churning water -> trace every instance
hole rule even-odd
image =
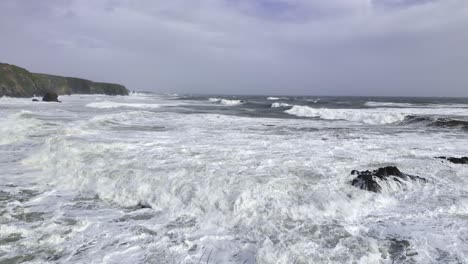
[[[403,98],[188,96],[141,94],[124,97],[77,95],[60,97],[63,103],[33,103],[28,99],[0,98],[0,263],[7,263],[362,263],[466,263],[468,259],[468,165],[453,164],[433,157],[440,156],[468,156],[468,100],[458,99]],[[381,193],[368,192],[351,186],[351,170],[375,169],[387,165],[398,166],[402,171],[425,178],[428,182],[412,184],[403,189],[391,188]]]

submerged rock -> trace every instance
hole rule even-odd
[[[361,189],[373,192],[380,193],[382,190],[382,185],[403,187],[406,185],[405,182],[412,181],[424,182],[428,181],[424,178],[403,173],[396,167],[392,166],[380,168],[378,170],[368,171],[361,171],[353,170],[350,174],[358,176],[350,183],[354,186]]]
[[[33,102],[38,102],[40,100],[36,99],[32,99]]]
[[[58,100],[58,96],[57,93],[53,92],[47,92],[44,96],[42,100],[42,101],[47,102],[61,102]]]
[[[385,242],[384,246],[386,250],[380,251],[383,252],[382,257],[386,259],[388,258],[392,260],[392,263],[416,263],[413,257],[419,254],[415,251],[414,251],[412,246],[408,240],[395,238],[391,238]]]
[[[447,160],[453,163],[458,164],[468,164],[468,157],[464,157],[458,158],[454,157],[450,157],[440,156],[442,157],[437,157],[435,158]]]

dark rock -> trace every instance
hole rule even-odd
[[[390,259],[392,259],[392,263],[402,263],[400,262],[409,263],[417,263],[411,258],[419,254],[418,253],[412,250],[410,242],[408,240],[402,239],[393,238],[386,242]]]
[[[392,176],[397,176],[401,177],[405,175],[396,167],[392,166],[386,166],[388,167],[380,168],[375,172],[376,176],[380,176],[382,177],[389,176],[394,175]]]
[[[135,208],[136,210],[141,209],[147,209],[152,208],[151,206],[146,203],[142,202],[139,202],[136,206]]]
[[[42,100],[42,101],[47,102],[61,102],[58,100],[58,96],[57,93],[51,92],[47,92],[44,96]]]
[[[458,164],[468,164],[468,157],[464,157],[458,158],[454,157],[450,157],[440,156],[442,157],[437,157],[435,158],[447,160],[453,163]]]
[[[38,102],[40,100],[36,99],[32,99],[33,102]]]
[[[382,190],[382,184],[387,184],[391,180],[397,183],[397,185],[404,187],[406,181],[413,181],[426,182],[427,180],[421,177],[405,174],[400,171],[397,167],[392,166],[388,166],[371,171],[367,170],[365,171],[361,171],[353,170],[350,175],[357,175],[357,177],[350,183],[354,186],[361,189],[373,192],[380,193]]]

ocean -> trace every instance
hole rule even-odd
[[[82,95],[60,96],[61,103],[34,102],[23,98],[0,98],[0,263],[244,263],[468,263],[468,165],[452,163],[437,156],[457,157],[468,156],[468,99],[454,98],[328,97],[318,96],[213,96],[133,93],[129,96]],[[379,193],[356,188],[351,183],[356,176],[351,171],[375,170],[386,166],[395,166],[404,173],[421,177],[427,181],[385,185]]]

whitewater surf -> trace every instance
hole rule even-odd
[[[245,263],[464,263],[468,260],[468,165],[453,163],[439,156],[461,157],[468,155],[468,103],[466,99],[260,96],[194,96],[135,93],[130,96],[76,95],[59,97],[62,103],[33,103],[28,99],[0,97],[0,260],[5,263]],[[376,170],[385,166],[397,166],[402,172],[425,180],[400,182],[398,177],[389,178],[379,193],[353,187],[354,171]]]

